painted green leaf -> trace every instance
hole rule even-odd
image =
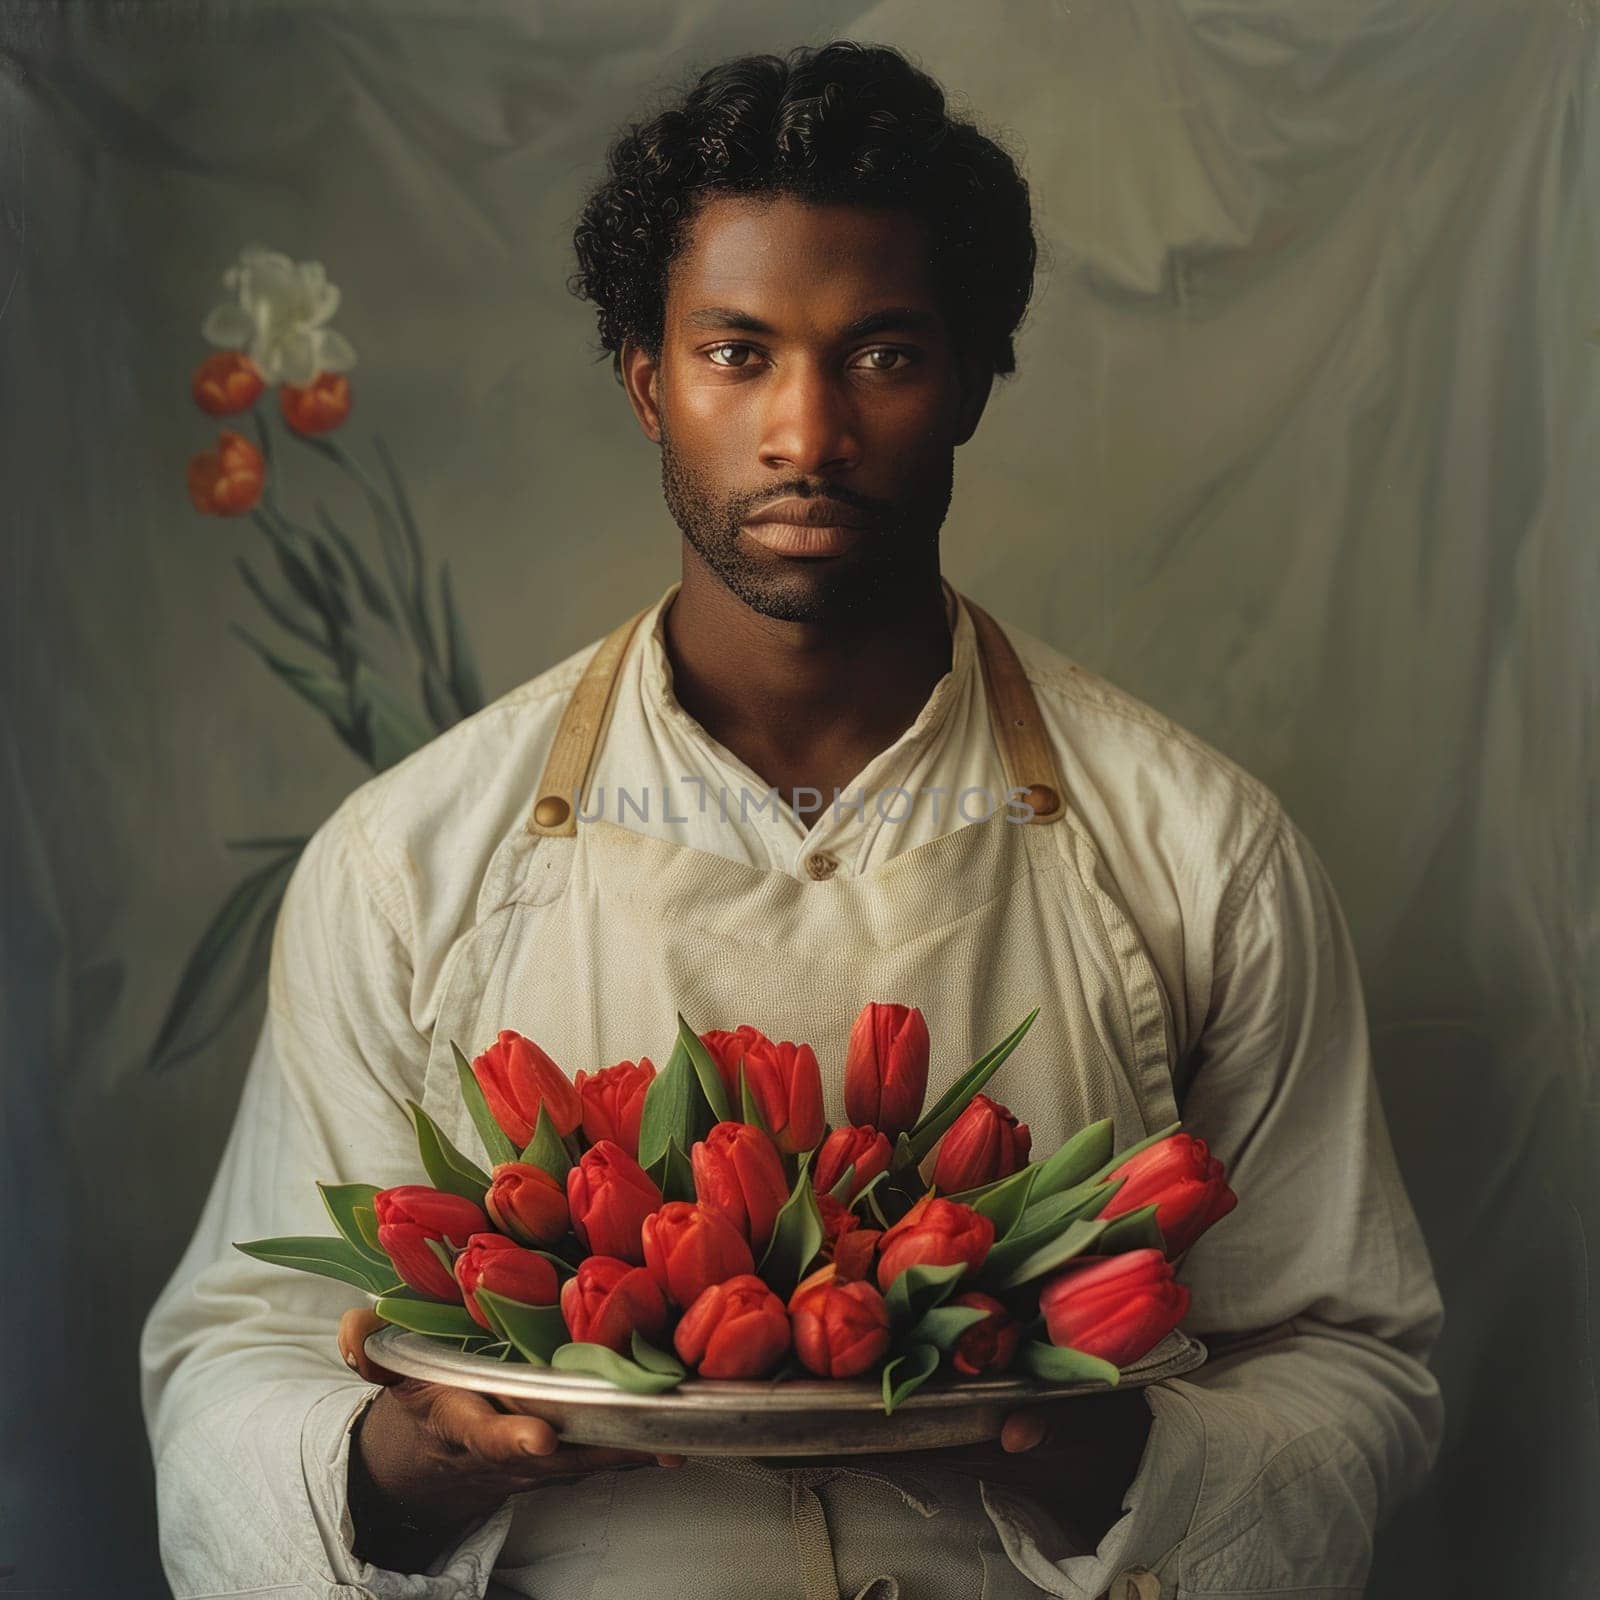
[[[485,699],[480,676],[467,632],[455,602],[448,564],[441,560],[439,576],[440,599],[445,631],[446,664],[450,688],[462,716],[471,715],[485,705]]]
[[[1117,1217],[1105,1224],[1104,1230],[1094,1246],[1095,1254],[1110,1255],[1135,1250],[1152,1248],[1165,1252],[1165,1241],[1156,1219],[1157,1205],[1153,1203]]]
[[[516,1159],[539,1168],[544,1171],[558,1183],[564,1185],[572,1163],[568,1147],[557,1131],[546,1106],[541,1103],[537,1116],[534,1131],[527,1146]]]
[[[1023,1344],[1018,1352],[1015,1366],[1037,1378],[1060,1382],[1097,1381],[1112,1386],[1119,1384],[1121,1373],[1115,1365],[1080,1351],[1036,1341]]]
[[[965,1330],[984,1319],[988,1314],[983,1308],[951,1305],[939,1305],[926,1312],[907,1335],[907,1342],[931,1344],[942,1352],[948,1353]]]
[[[706,1103],[716,1122],[731,1120],[732,1116],[725,1087],[719,1071],[708,1049],[680,1013],[678,1017],[678,1041],[687,1052]]]
[[[363,1232],[356,1215],[358,1208],[366,1209],[368,1216],[373,1216],[372,1201],[379,1191],[376,1185],[352,1184],[332,1185],[319,1182],[317,1186],[330,1217],[341,1236],[369,1260],[392,1273],[392,1266],[387,1255],[377,1244],[375,1228],[370,1238]]]
[[[473,1339],[485,1333],[462,1304],[386,1296],[378,1300],[374,1310],[382,1319],[406,1330],[435,1337]]]
[[[936,1372],[940,1363],[941,1353],[936,1346],[925,1344],[915,1346],[886,1365],[882,1377],[883,1407],[885,1415],[891,1415],[897,1407]]]
[[[235,1248],[255,1259],[341,1281],[374,1295],[383,1294],[398,1284],[398,1275],[387,1259],[380,1266],[349,1241],[341,1237],[284,1236],[235,1244]]]
[[[579,1372],[602,1378],[629,1392],[645,1394],[666,1392],[674,1388],[683,1380],[669,1373],[651,1371],[602,1345],[578,1342],[565,1344],[556,1349],[551,1356],[550,1365],[557,1370]]]
[[[553,1352],[568,1340],[569,1334],[559,1306],[531,1306],[479,1288],[476,1294],[477,1303],[495,1326],[497,1332],[512,1343],[526,1360],[535,1365],[548,1365]]]
[[[913,1128],[910,1138],[913,1159],[919,1163],[1019,1044],[1037,1016],[1039,1007],[1035,1007],[1021,1023],[956,1081]]]
[[[673,1375],[681,1379],[687,1375],[685,1366],[674,1354],[658,1348],[650,1343],[635,1328],[631,1337],[631,1347],[635,1362],[648,1371],[666,1375]]]
[[[1044,1242],[1014,1262],[1005,1258],[998,1264],[993,1264],[994,1250],[984,1267],[982,1278],[1002,1289],[1013,1288],[1051,1272],[1089,1249],[1101,1235],[1107,1225],[1098,1221],[1078,1221],[1070,1224],[1053,1239]]]
[[[517,1160],[519,1153],[494,1118],[468,1059],[453,1040],[451,1046],[455,1061],[463,1102],[484,1146],[486,1155],[491,1167]]]
[[[916,1322],[932,1309],[947,1299],[967,1269],[963,1262],[944,1265],[924,1265],[907,1268],[893,1279],[885,1296],[893,1326],[903,1327]]]
[[[800,1159],[797,1179],[788,1199],[778,1213],[771,1240],[759,1264],[759,1273],[780,1296],[787,1296],[809,1269],[823,1243],[825,1233],[809,1177],[809,1158],[809,1154]]]
[[[1092,1124],[1077,1133],[1050,1156],[1038,1164],[1038,1174],[1032,1187],[1032,1198],[1038,1201],[1069,1190],[1086,1181],[1111,1158],[1113,1145],[1113,1121],[1107,1118]]]
[[[412,1100],[406,1102],[413,1118],[419,1151],[424,1168],[434,1187],[466,1198],[481,1206],[490,1183],[488,1175],[454,1147],[425,1111]]]

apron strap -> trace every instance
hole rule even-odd
[[[645,607],[603,639],[587,665],[566,706],[550,749],[526,831],[540,837],[573,836],[577,828],[574,801],[582,805],[598,749],[610,720],[621,664],[636,631],[654,605]],[[1009,790],[1018,791],[1033,813],[1029,823],[1049,824],[1063,817],[1062,788],[1053,749],[1046,735],[1035,696],[1012,645],[997,622],[980,606],[962,595],[974,624],[993,730]]]

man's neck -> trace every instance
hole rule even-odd
[[[664,618],[663,627],[677,701],[707,732],[768,781],[784,789],[802,783],[827,791],[844,784],[909,726],[951,664],[951,632],[938,570],[865,615],[826,623],[788,622],[767,617],[746,605],[686,549],[683,582]]]

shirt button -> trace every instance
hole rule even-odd
[[[806,870],[813,880],[824,880],[832,876],[839,864],[837,858],[825,852],[816,852],[806,858]]]

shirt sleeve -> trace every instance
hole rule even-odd
[[[405,1100],[419,1095],[428,1042],[413,1026],[407,1003],[412,962],[396,924],[405,903],[385,876],[348,800],[311,839],[290,881],[276,927],[270,965],[268,1009],[220,1167],[188,1250],[147,1319],[141,1342],[142,1398],[155,1461],[162,1560],[177,1600],[219,1595],[380,1597],[391,1600],[480,1600],[511,1519],[509,1502],[421,1575],[385,1572],[355,1558],[345,1489],[351,1426],[378,1391],[356,1378],[339,1357],[335,1330],[342,1310],[362,1302],[360,1290],[254,1260],[232,1247],[237,1240],[334,1232],[317,1194],[317,1181],[401,1184],[415,1178],[415,1145]]]
[[[1441,1325],[1442,1307],[1424,1242],[1398,1172],[1373,1074],[1355,953],[1326,874],[1305,839],[1280,815],[1220,911],[1212,1000],[1183,1109],[1184,1125],[1224,1161],[1239,1204],[1192,1247],[1178,1273],[1194,1297],[1186,1326],[1209,1346],[1210,1360],[1194,1373],[1144,1391],[1154,1417],[1144,1454],[1117,1521],[1095,1551],[1035,1574],[1051,1592],[1078,1597],[1219,1594],[1305,1600],[1363,1593],[1376,1529],[1389,1510],[1416,1489],[1437,1456],[1443,1421],[1439,1389],[1425,1364]]]

